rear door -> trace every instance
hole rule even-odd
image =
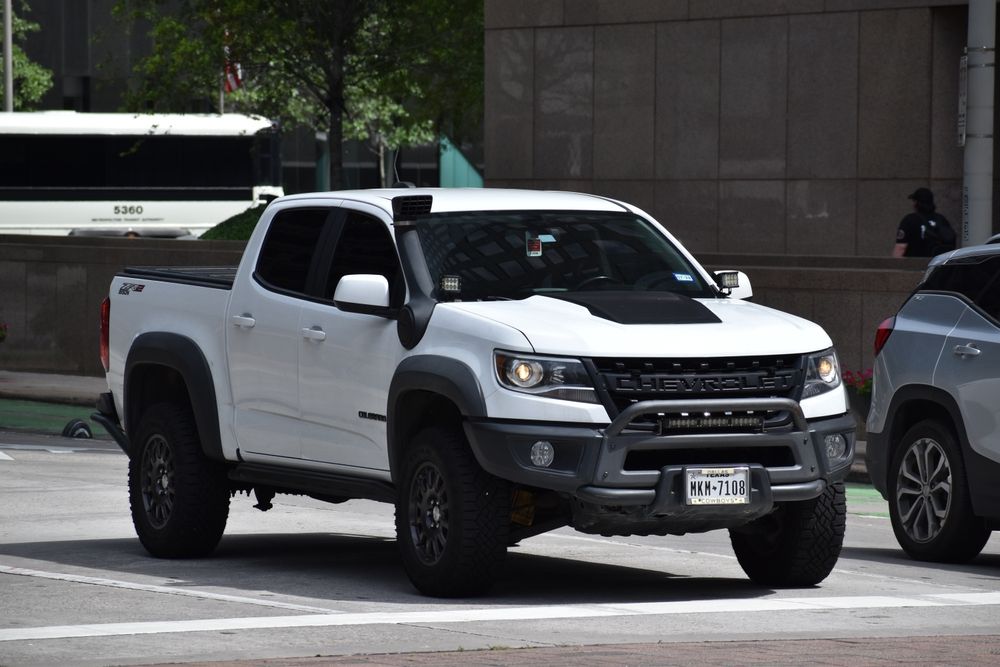
[[[971,302],[946,340],[934,380],[934,385],[949,389],[955,397],[962,415],[971,446],[974,451],[1000,463],[1000,256],[993,256],[980,262],[958,266],[963,276],[956,288]]]
[[[328,223],[332,217],[331,208],[303,208],[280,211],[272,222],[261,249],[252,279],[236,283],[227,316],[228,360],[234,403],[236,435],[241,454],[249,461],[257,458],[294,460],[300,458],[298,367],[302,336],[298,325],[302,304],[312,281],[316,280],[316,265],[329,230]]]

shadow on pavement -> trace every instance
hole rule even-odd
[[[911,558],[900,548],[844,547],[841,553],[841,559],[865,560],[905,568],[896,573],[900,576],[905,576],[904,572],[907,567],[926,569],[929,567],[934,569],[977,574],[986,574],[992,577],[1000,577],[1000,554],[985,553],[966,563],[938,563],[926,561],[919,561]]]
[[[225,535],[213,557],[200,559],[157,559],[148,555],[135,538],[127,539],[16,543],[0,545],[0,555],[53,563],[62,573],[68,567],[100,569],[105,578],[109,569],[130,580],[140,576],[174,580],[164,585],[185,588],[223,587],[258,594],[263,590],[278,595],[323,600],[360,600],[411,604],[418,599],[421,605],[454,604],[456,600],[437,600],[419,595],[404,574],[393,539],[351,535],[310,533],[304,534]],[[503,576],[487,597],[474,599],[476,605],[620,603],[762,597],[774,592],[743,579],[677,577],[670,572],[511,552]],[[44,571],[43,563],[25,566]]]

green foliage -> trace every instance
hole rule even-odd
[[[20,18],[30,12],[26,1],[22,0],[18,5],[18,11],[12,13],[12,35],[13,46],[12,53],[14,94],[13,107],[15,111],[32,110],[45,94],[53,86],[52,72],[29,59],[20,45],[26,38],[29,33],[40,31],[39,24]],[[4,86],[0,85],[0,108],[5,108]],[[4,59],[0,57],[0,81],[4,81]],[[2,26],[3,7],[0,3],[0,26]]]
[[[264,206],[257,206],[248,209],[231,217],[205,232],[200,238],[206,240],[248,240],[264,210]]]
[[[148,24],[154,44],[152,53],[136,66],[141,81],[127,101],[131,110],[187,111],[218,99],[226,53],[242,67],[244,87],[224,97],[227,110],[266,115],[287,127],[301,125],[328,133],[331,149],[331,185],[340,186],[340,143],[345,137],[366,140],[376,152],[426,142],[444,130],[463,139],[479,129],[482,110],[482,0],[117,0],[116,14],[133,25]]]

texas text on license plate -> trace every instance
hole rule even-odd
[[[705,468],[685,468],[685,500],[687,505],[713,505],[746,504],[750,503],[750,494],[749,467],[707,467]]]

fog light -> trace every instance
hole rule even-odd
[[[825,435],[824,441],[827,459],[832,460],[843,458],[847,450],[847,442],[843,435],[839,434]]]
[[[538,441],[531,446],[530,457],[532,464],[538,467],[549,467],[552,463],[554,459],[554,449],[551,443],[544,441]]]

